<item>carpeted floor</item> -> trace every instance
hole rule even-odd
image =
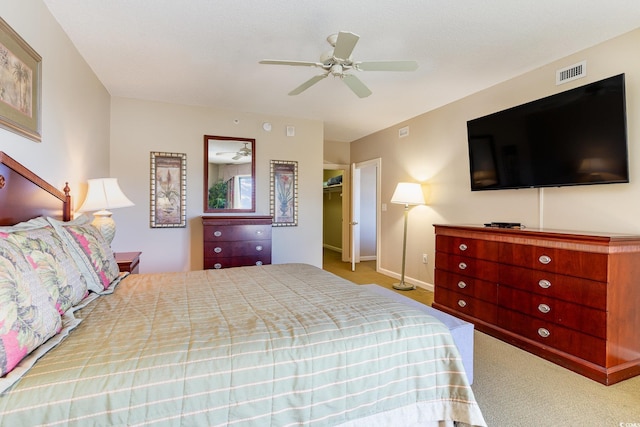
[[[376,284],[386,288],[391,289],[401,294],[412,298],[426,305],[431,306],[433,299],[433,293],[427,290],[420,288],[409,291],[398,291],[393,289],[392,285],[399,282],[399,280],[376,272],[376,261],[366,261],[356,264],[356,272],[351,272],[351,263],[342,262],[341,258],[341,254],[335,251],[324,249],[323,254],[323,269],[331,272],[339,276],[358,284]]]
[[[640,427],[640,376],[607,387],[483,333],[475,331],[474,382],[472,388],[489,427]],[[324,250],[323,268],[358,284],[374,283],[389,288],[398,280],[375,272],[375,261],[358,263],[355,273],[350,271],[350,264],[341,262],[340,253]],[[396,291],[428,305],[433,302],[433,293],[420,288],[413,291]]]

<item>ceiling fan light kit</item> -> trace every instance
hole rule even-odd
[[[242,142],[244,146],[237,151],[223,152],[217,152],[216,155],[217,156],[233,155],[232,160],[236,161],[241,159],[244,157],[251,157],[252,153],[251,148],[247,146],[249,144],[245,142]]]
[[[330,74],[341,79],[358,97],[365,98],[372,94],[371,90],[354,74],[350,74],[351,70],[364,71],[414,71],[419,67],[416,61],[352,61],[351,55],[360,37],[352,32],[343,31],[328,36],[327,41],[334,49],[323,53],[320,57],[320,62],[315,62],[284,60],[263,60],[258,63],[272,65],[307,66],[324,69],[324,73],[313,77],[291,91],[288,95],[293,96],[301,93],[325,78]]]

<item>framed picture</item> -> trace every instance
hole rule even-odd
[[[273,226],[297,226],[298,216],[298,173],[296,161],[285,161],[271,160],[270,174],[271,178],[270,187],[270,211]]]
[[[180,153],[151,152],[150,197],[150,228],[169,228],[186,227],[186,154]]]
[[[41,142],[41,57],[0,17],[0,127],[24,136],[37,142]]]

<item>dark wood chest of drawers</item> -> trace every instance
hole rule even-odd
[[[534,230],[520,230],[465,226],[436,225],[436,250],[434,307],[470,321],[480,330],[607,385],[640,374],[640,246],[640,236]]]
[[[271,264],[271,238],[272,220],[270,216],[222,216],[220,217],[202,217],[203,225],[204,269],[213,269],[255,265]]]

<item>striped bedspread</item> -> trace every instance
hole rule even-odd
[[[4,426],[57,425],[144,426],[245,426],[426,425],[435,420],[457,420],[473,425],[486,425],[465,377],[457,350],[447,329],[433,318],[413,308],[372,293],[320,269],[302,263],[176,273],[132,275],[123,280],[112,295],[102,296],[75,314],[83,321],[61,344],[37,362],[28,374],[0,397],[0,423]]]

